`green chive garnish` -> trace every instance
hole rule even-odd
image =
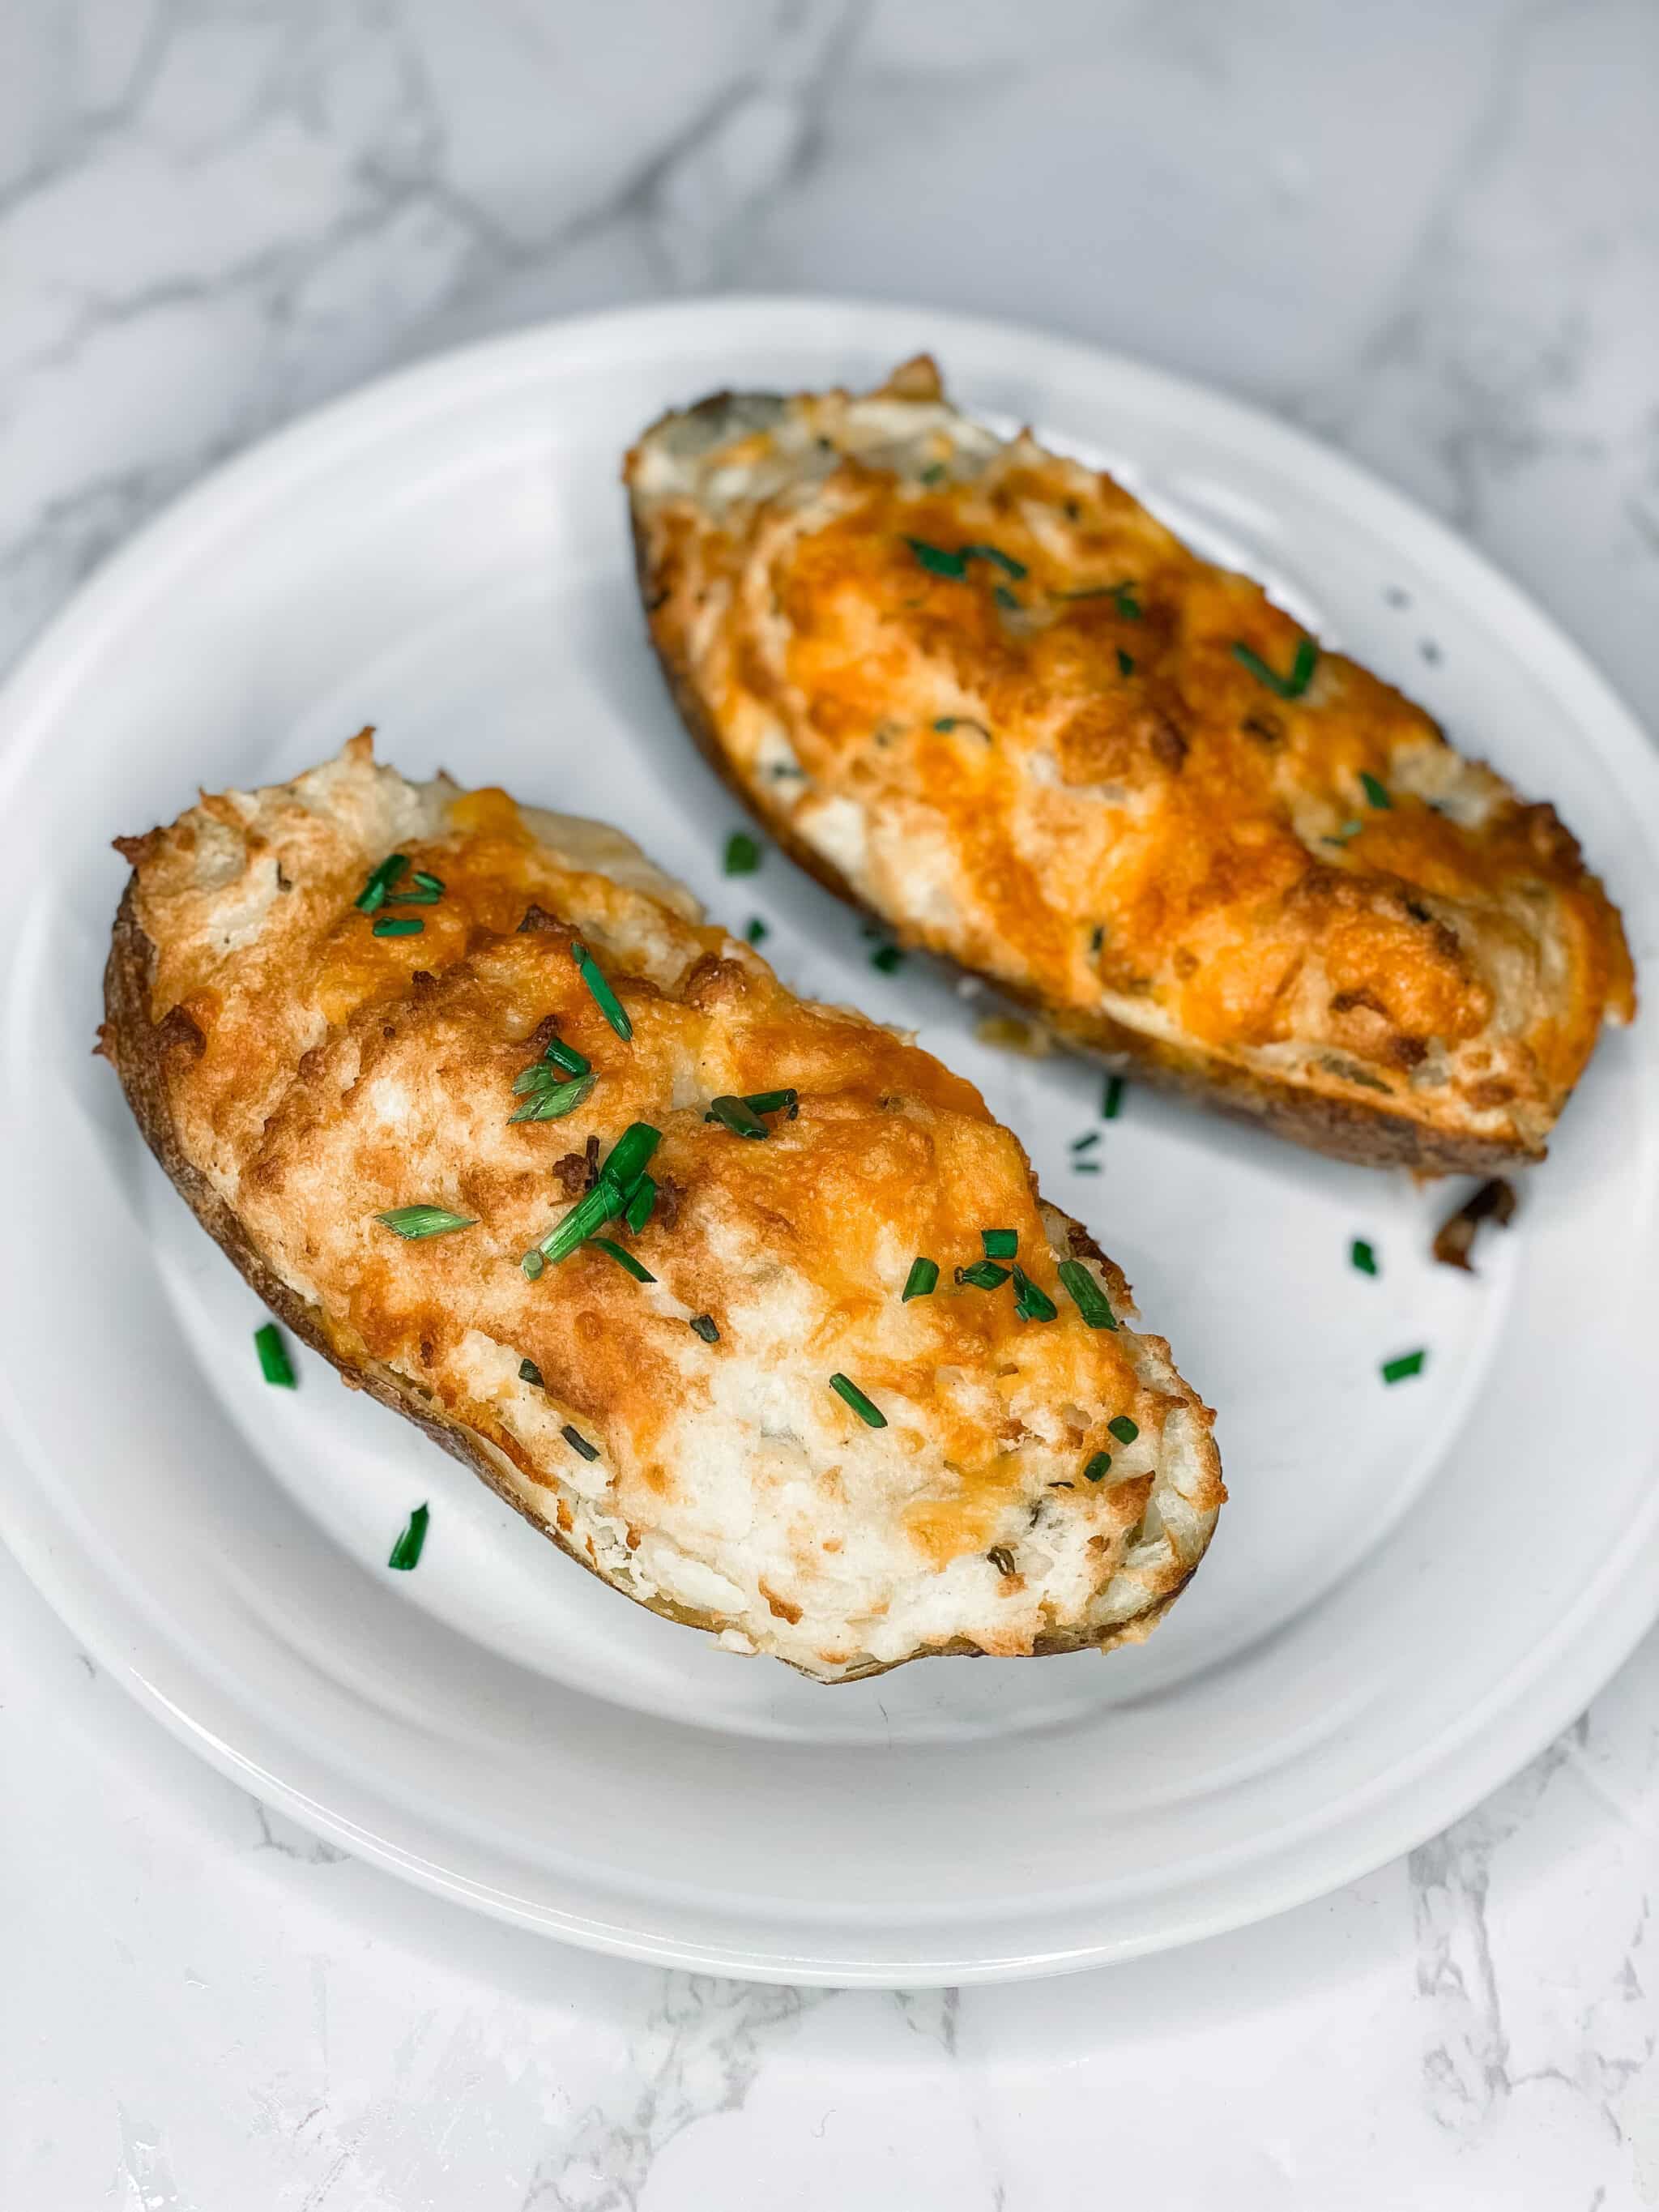
[[[1344,845],[1362,830],[1364,823],[1357,818],[1345,822],[1337,834],[1325,837],[1321,841],[1339,847]]]
[[[931,1295],[937,1285],[939,1271],[937,1262],[925,1256],[919,1256],[913,1261],[902,1294],[902,1302],[908,1302],[914,1298]]]
[[[441,896],[447,888],[443,880],[428,872],[416,870],[411,880],[422,890],[434,896]]]
[[[1118,1324],[1105,1295],[1085,1264],[1075,1259],[1068,1259],[1058,1264],[1057,1273],[1061,1284],[1076,1305],[1087,1327],[1096,1329],[1115,1329]]]
[[[1121,1443],[1127,1445],[1133,1443],[1140,1433],[1138,1425],[1130,1417],[1121,1415],[1112,1418],[1107,1424],[1109,1430]]]
[[[605,1237],[592,1237],[586,1240],[589,1247],[601,1250],[610,1256],[636,1280],[648,1285],[658,1279],[624,1247]]]
[[[966,575],[966,563],[963,556],[915,538],[907,537],[905,541],[921,566],[930,573],[943,577],[960,580]]]
[[[625,1042],[631,1040],[633,1032],[631,1021],[610,984],[601,973],[586,946],[578,941],[572,944],[571,951],[583,981],[617,1035]]]
[[[1307,690],[1318,664],[1319,653],[1312,640],[1304,636],[1298,641],[1290,675],[1282,678],[1246,644],[1236,641],[1231,648],[1234,656],[1257,680],[1282,699],[1289,701],[1301,697]]]
[[[1100,1482],[1110,1470],[1112,1464],[1112,1456],[1109,1452],[1102,1451],[1093,1455],[1087,1462],[1083,1470],[1085,1478],[1091,1482]]]
[[[887,944],[879,946],[871,953],[871,965],[878,971],[887,975],[896,973],[903,963],[904,951],[896,945]]]
[[[409,866],[406,855],[394,852],[383,860],[369,875],[355,902],[356,908],[365,913],[373,913],[383,904],[390,889]]]
[[[590,1462],[597,1461],[599,1456],[599,1449],[568,1424],[562,1427],[561,1433],[565,1441],[585,1460]]]
[[[1369,1242],[1356,1238],[1351,1243],[1350,1257],[1352,1267],[1358,1271],[1370,1276],[1376,1276],[1379,1272],[1374,1249]]]
[[[983,560],[994,565],[1014,581],[1023,580],[1029,573],[1025,565],[994,545],[982,543],[966,544],[960,549],[960,557],[964,562],[975,559]]]
[[[724,1094],[712,1100],[704,1121],[718,1121],[735,1134],[752,1139],[765,1139],[771,1133],[766,1123],[744,1099]]]
[[[592,1072],[542,1089],[508,1119],[511,1123],[550,1121],[564,1117],[580,1107],[592,1095],[598,1078]]]
[[[957,1284],[994,1291],[1009,1279],[1010,1269],[988,1260],[982,1260],[969,1267],[956,1268],[954,1279]]]
[[[993,1259],[1013,1258],[1018,1249],[1018,1236],[1017,1231],[1003,1229],[992,1229],[981,1231],[984,1256]]]
[[[654,1178],[647,1174],[640,1176],[629,1194],[622,1217],[631,1233],[638,1234],[647,1224],[654,1207],[659,1188]]]
[[[794,1088],[782,1088],[758,1094],[748,1094],[743,1102],[755,1113],[763,1115],[787,1110],[790,1118],[797,1118],[799,1094]]]
[[[1073,1171],[1088,1175],[1096,1175],[1101,1172],[1099,1163],[1091,1159],[1079,1158],[1073,1162]]]
[[[546,1046],[543,1057],[544,1061],[572,1076],[583,1075],[589,1072],[591,1062],[580,1052],[556,1036]]]
[[[275,1323],[266,1323],[254,1332],[254,1341],[264,1381],[269,1384],[292,1389],[297,1387],[297,1380],[281,1331]]]
[[[1012,1271],[1016,1298],[1015,1311],[1019,1319],[1049,1322],[1056,1318],[1058,1310],[1054,1303],[1041,1287],[1035,1284],[1020,1267],[1016,1266]]]
[[[1390,794],[1382,782],[1368,771],[1361,771],[1359,780],[1368,801],[1374,809],[1391,811],[1392,804]]]
[[[410,1241],[439,1236],[475,1225],[476,1217],[465,1217],[444,1208],[428,1204],[418,1204],[378,1213],[374,1218],[404,1239]]]
[[[1118,1117],[1125,1090],[1125,1079],[1117,1074],[1107,1077],[1103,1088],[1101,1115],[1103,1120],[1110,1121]]]
[[[415,888],[397,892],[390,897],[388,903],[402,906],[436,904],[442,895],[441,889]]]
[[[533,1248],[523,1256],[520,1263],[522,1270],[527,1279],[533,1280],[538,1278],[544,1271],[546,1263],[540,1251]]]
[[[660,1132],[648,1124],[635,1122],[619,1139],[601,1169],[596,1185],[574,1205],[561,1221],[523,1257],[520,1265],[532,1280],[542,1272],[543,1261],[561,1262],[585,1240],[604,1228],[605,1223],[624,1211],[637,1181],[660,1139]]]
[[[745,927],[744,933],[747,942],[752,945],[757,945],[763,942],[769,933],[768,925],[761,917],[756,916],[750,918]]]
[[[1135,665],[1133,659],[1127,651],[1120,647],[1116,651],[1116,661],[1121,674],[1127,678],[1133,674]]]
[[[752,874],[759,869],[762,860],[762,848],[757,839],[746,831],[738,830],[730,834],[726,843],[723,867],[725,874],[729,877]]]
[[[704,1342],[711,1345],[720,1341],[720,1333],[717,1326],[711,1316],[705,1313],[691,1317],[689,1326]]]
[[[413,1570],[421,1558],[428,1523],[428,1506],[423,1503],[410,1513],[407,1524],[395,1542],[388,1559],[388,1567],[392,1570],[404,1571]]]
[[[420,918],[381,915],[374,921],[371,933],[377,938],[404,938],[423,933],[425,924]]]
[[[868,1426],[879,1429],[887,1425],[885,1417],[864,1393],[843,1374],[835,1373],[830,1378],[830,1386]]]
[[[1071,1141],[1071,1150],[1075,1153],[1086,1152],[1100,1142],[1099,1131],[1089,1130]]]
[[[1383,1381],[1389,1384],[1414,1376],[1421,1372],[1426,1361],[1426,1351],[1419,1349],[1391,1359],[1382,1364],[1381,1371]]]
[[[1019,599],[1008,587],[999,583],[994,588],[993,596],[996,605],[1006,611],[1019,611],[1021,605]]]
[[[1087,587],[1059,594],[1063,601],[1076,601],[1109,596],[1114,600],[1115,611],[1121,619],[1139,620],[1143,611],[1134,595],[1139,586],[1134,582],[1127,580],[1116,585]]]
[[[931,487],[942,481],[946,472],[945,465],[942,462],[934,462],[921,471],[920,480],[923,485]]]
[[[520,1379],[538,1388],[544,1389],[544,1377],[537,1364],[526,1357],[521,1362],[519,1370]]]

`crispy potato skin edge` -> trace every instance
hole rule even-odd
[[[1106,1016],[1055,1010],[1036,992],[1024,991],[1000,979],[988,979],[1002,995],[1028,1006],[1072,1047],[1120,1067],[1132,1062],[1140,1079],[1309,1149],[1361,1166],[1408,1168],[1419,1176],[1489,1175],[1545,1158],[1547,1148],[1436,1133],[1404,1115],[1309,1093],[1299,1086],[1242,1070],[1195,1046],[1182,1049],[1127,1028]],[[832,863],[797,838],[787,823],[766,809],[732,765],[695,686],[690,671],[663,635],[651,610],[657,596],[645,530],[635,512],[631,518],[638,583],[652,645],[678,714],[703,757],[787,854],[841,900],[891,929],[892,920],[868,904]]]
[[[167,1025],[153,1024],[149,1012],[156,949],[136,917],[135,878],[130,878],[117,913],[105,975],[103,1053],[112,1060],[130,1107],[154,1156],[198,1221],[270,1311],[301,1340],[331,1363],[347,1382],[416,1425],[434,1443],[472,1471],[559,1549],[615,1592],[678,1624],[719,1635],[722,1620],[659,1596],[639,1597],[609,1582],[550,1517],[543,1518],[509,1488],[489,1455],[413,1383],[381,1363],[358,1358],[333,1342],[322,1310],[298,1296],[273,1273],[246,1237],[239,1217],[187,1158],[172,1116],[164,1061]],[[1170,1608],[1195,1570],[1196,1561],[1181,1583],[1107,1635],[1091,1638],[1085,1630],[1057,1631],[1039,1638],[1033,1656],[1048,1656],[1143,1641]],[[912,1662],[908,1658],[825,1676],[782,1661],[811,1680],[829,1686],[883,1674]],[[977,1645],[962,1638],[911,1656],[986,1656]],[[1212,1433],[1206,1428],[1201,1446],[1211,1477],[1220,1485],[1220,1462]]]

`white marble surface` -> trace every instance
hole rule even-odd
[[[325,395],[457,339],[565,309],[715,287],[840,289],[1018,314],[1183,368],[1309,423],[1455,520],[1551,607],[1659,727],[1659,10],[1640,0],[1521,5],[1511,0],[885,1],[631,0],[605,9],[516,0],[0,0],[0,664],[20,650],[94,562],[212,462]],[[127,1702],[0,1559],[1,2202],[22,2212],[434,2211],[868,2206],[870,2212],[1035,2212],[1127,2193],[1161,2209],[1627,2212],[1659,2203],[1659,2002],[1649,1900],[1659,1873],[1659,1638],[1533,1768],[1442,1838],[1332,1899],[1220,1942],[1065,1983],[915,1997],[784,1992],[621,1967],[479,1923],[316,1844],[198,1764]]]

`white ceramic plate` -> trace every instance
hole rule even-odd
[[[855,920],[774,854],[757,878],[723,881],[718,855],[736,813],[679,731],[641,634],[617,475],[621,449],[658,411],[721,386],[866,381],[924,344],[964,402],[1105,460],[1197,543],[1262,574],[1295,611],[1423,699],[1460,741],[1559,805],[1626,908],[1640,957],[1656,939],[1659,775],[1638,730],[1571,647],[1479,558],[1397,496],[1289,429],[1169,377],[1030,333],[933,313],[818,302],[720,301],[564,323],[433,362],[325,411],[222,471],[112,562],[40,646],[5,697],[0,774],[9,840],[0,888],[7,1202],[1,1285],[6,1534],[80,1638],[174,1728],[261,1795],[356,1850],[522,1924],[632,1955],[787,1979],[904,1984],[1041,1973],[1178,1942],[1301,1901],[1417,1843],[1499,1782],[1578,1711],[1635,1642],[1656,1609],[1656,1023],[1605,1042],[1513,1231],[1482,1249],[1478,1280],[1429,1264],[1428,1235],[1449,1194],[1316,1159],[1133,1091],[1109,1126],[1088,1066],[1000,1057],[974,1040],[975,1006],[925,961],[877,974]],[[1214,1405],[1232,1500],[1195,1584],[1145,1649],[1035,1662],[933,1662],[833,1690],[728,1654],[628,1604],[558,1555],[466,1472],[307,1357],[295,1395],[263,1387],[250,1339],[261,1311],[149,1161],[92,1042],[107,927],[125,873],[107,840],[173,817],[196,789],[285,778],[369,720],[390,759],[620,821],[736,927],[758,911],[789,981],[918,1029],[1024,1137],[1053,1195],[1094,1227]],[[423,1498],[432,1530],[417,1572],[387,1573],[392,1537]],[[1387,1389],[1378,1363],[1422,1345],[1423,1376]],[[1094,1126],[1098,1176],[1071,1171],[1070,1139]],[[1353,1236],[1376,1247],[1379,1279],[1350,1267]]]

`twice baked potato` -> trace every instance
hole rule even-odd
[[[1169,1606],[1205,1551],[1224,1495],[1209,1413],[1172,1367],[1165,1343],[1131,1330],[1127,1286],[1077,1224],[1041,1201],[1023,1151],[971,1088],[908,1042],[850,1012],[800,1001],[616,831],[376,765],[367,733],[288,786],[205,797],[170,827],[120,842],[133,868],[114,928],[101,1040],[149,1145],[187,1203],[276,1314],[343,1373],[465,1462],[573,1558],[651,1609],[834,1681],[935,1652],[1048,1653],[1141,1639]]]
[[[797,860],[908,942],[948,956],[1030,1006],[1062,1038],[1341,1158],[1433,1172],[1491,1170],[1538,1156],[1607,1019],[1632,1018],[1633,979],[1619,916],[1556,816],[1453,750],[1427,714],[1342,655],[1323,651],[1252,581],[1198,558],[1113,479],[1020,436],[1006,441],[954,410],[925,357],[869,395],[720,393],[649,428],[625,464],[651,638],[688,728],[711,761]]]

